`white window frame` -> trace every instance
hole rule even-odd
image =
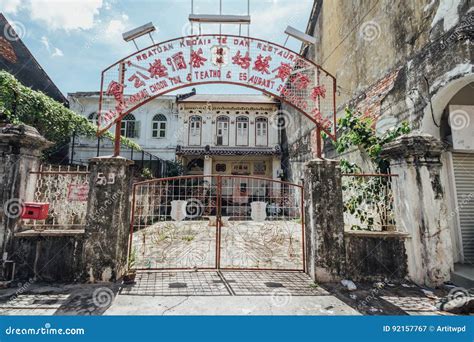
[[[167,135],[167,119],[165,115],[161,114],[157,114],[153,117],[152,124],[152,138],[155,139],[165,139]],[[163,133],[163,135],[160,134]]]
[[[261,117],[257,117],[255,121],[255,130],[256,128],[255,142],[256,146],[268,146],[268,122],[267,118]]]
[[[240,116],[236,118],[236,146],[248,146],[249,144],[249,121],[248,117],[242,116]]]
[[[188,143],[188,145],[193,146],[197,146],[201,145],[202,135],[202,117],[198,115],[194,115],[189,118]],[[200,142],[196,142],[195,139],[197,140]],[[200,138],[196,139],[196,137]]]
[[[138,139],[140,135],[140,130],[139,121],[136,120],[134,115],[132,114],[127,114],[121,121],[121,126],[120,131],[122,136],[127,137],[127,138]]]

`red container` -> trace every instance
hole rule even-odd
[[[23,219],[44,220],[48,217],[49,207],[49,203],[43,203],[25,202],[23,206],[23,209],[21,217]]]

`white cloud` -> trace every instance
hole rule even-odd
[[[64,55],[63,51],[56,47],[53,47],[46,36],[42,36],[40,40],[40,41],[49,53],[50,53],[51,57],[60,57],[64,56]]]
[[[129,26],[129,18],[126,14],[122,14],[120,19],[112,19],[105,25],[105,29],[103,31],[103,37],[100,39],[108,43],[117,43],[123,44],[122,33],[126,31]]]
[[[1,12],[13,14],[16,14],[21,7],[22,7],[22,3],[21,0],[0,0],[0,6]]]
[[[42,36],[40,40],[40,41],[45,47],[49,52],[50,50],[50,46],[48,38],[46,36]]]
[[[263,11],[256,11],[250,15],[252,15],[252,23],[250,29],[251,32],[258,33],[259,36],[266,35],[268,39],[277,36],[282,36],[287,24],[298,21],[301,19],[307,20],[311,7],[308,2],[302,1],[295,2],[293,1],[280,3],[275,0]],[[297,27],[301,30],[304,31],[306,27]]]
[[[64,55],[63,51],[58,48],[57,49],[55,46],[54,51],[51,55],[51,57],[60,57],[64,56]]]
[[[99,10],[102,6],[103,2],[102,0],[34,0],[29,3],[30,16],[34,20],[44,21],[50,29],[62,29],[66,30],[85,29],[85,30],[90,29],[94,26],[94,17],[99,14]]]

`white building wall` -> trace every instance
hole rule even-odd
[[[175,160],[175,151],[178,137],[180,134],[178,127],[178,119],[175,96],[162,96],[151,101],[132,112],[137,122],[139,122],[139,137],[131,139],[141,146],[143,150],[164,160]],[[70,109],[87,118],[93,113],[97,113],[99,106],[99,96],[95,93],[73,93],[68,96],[70,104]],[[74,161],[86,161],[97,155],[97,139],[86,139],[77,137],[74,152]],[[167,119],[166,138],[152,138],[152,123],[153,117],[157,114],[163,114]],[[111,155],[113,152],[113,143],[107,139],[102,139],[100,150],[100,155]],[[121,154],[127,158],[132,158],[132,152],[128,149],[124,148]],[[141,153],[133,151],[133,160],[137,160],[141,159]],[[114,127],[112,127],[109,132],[114,133]]]

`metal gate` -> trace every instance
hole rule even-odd
[[[303,189],[300,185],[263,178],[244,176],[213,175],[211,176],[185,176],[150,180],[134,184],[129,249],[129,267],[138,270],[191,269],[280,270],[305,271],[304,243],[304,220]]]

